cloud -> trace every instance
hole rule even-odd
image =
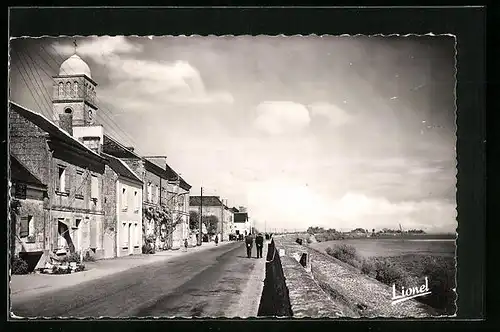
[[[152,60],[142,60],[137,58],[143,51],[142,45],[132,43],[124,37],[117,37],[96,37],[82,42],[78,47],[78,52],[83,58],[88,57],[95,61],[98,66],[106,71],[107,79],[113,82],[119,82],[119,89],[114,85],[100,91],[100,97],[115,104],[123,104],[122,109],[131,109],[127,105],[135,104],[137,112],[146,109],[158,109],[166,103],[183,104],[234,103],[233,95],[226,91],[207,91],[199,70],[186,61],[165,62]],[[68,54],[74,53],[72,46],[56,43],[53,47],[61,53]],[[136,105],[138,100],[147,101],[153,99],[158,106],[151,108],[149,103]],[[133,59],[126,56],[133,53]]]
[[[288,101],[266,101],[259,104],[256,108],[256,112],[257,116],[255,120],[255,126],[260,130],[273,135],[277,135],[286,133],[299,131],[308,126],[311,120],[307,108],[301,104]]]
[[[117,36],[115,37],[107,36],[101,37],[91,37],[90,39],[86,39],[82,42],[77,44],[78,55],[91,57],[95,61],[105,65],[109,61],[108,57],[120,54],[135,53],[141,52],[143,49],[142,45],[133,44],[123,36]],[[70,55],[74,53],[74,45],[70,44],[64,44],[56,41],[53,45],[58,54]]]
[[[331,125],[335,126],[339,126],[344,124],[350,121],[352,117],[343,109],[333,104],[323,102],[313,103],[313,104],[309,105],[310,112],[313,117],[323,117],[328,119]]]

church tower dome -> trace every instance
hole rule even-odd
[[[90,68],[76,53],[66,60],[61,64],[59,72],[59,76],[68,76],[85,75],[89,78],[92,78]]]

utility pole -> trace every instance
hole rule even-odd
[[[203,187],[201,187],[200,205],[199,226],[199,231],[198,244],[196,245],[201,246],[202,244],[202,216],[203,210],[202,206],[203,196]]]

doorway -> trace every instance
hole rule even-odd
[[[128,248],[129,254],[133,254],[134,246],[133,238],[132,223],[129,223],[128,226],[128,241],[129,245]]]

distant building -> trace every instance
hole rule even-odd
[[[233,208],[235,212],[234,213],[234,220],[235,234],[238,235],[243,234],[241,235],[246,235],[251,233],[251,226],[249,221],[248,214],[247,212],[239,212],[242,210]]]
[[[217,225],[215,233],[220,235],[224,240],[227,239],[229,234],[224,234],[227,229],[228,228],[223,226],[224,222],[227,218],[225,211],[226,211],[225,206],[219,196],[190,196],[190,200],[189,207],[190,211],[194,211],[199,214],[201,208],[201,216],[206,217],[214,216],[217,220]]]

